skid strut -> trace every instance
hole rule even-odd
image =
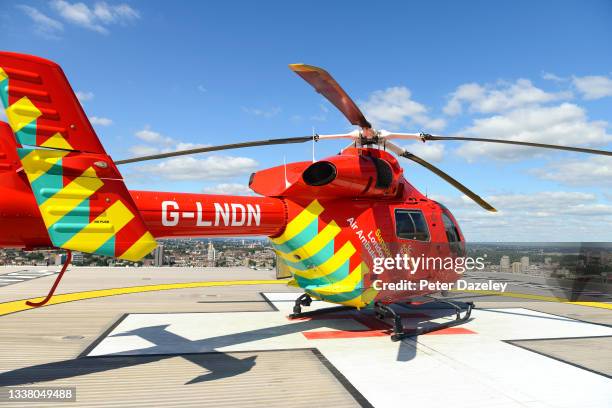
[[[26,301],[26,305],[33,307],[39,307],[44,305],[49,302],[53,295],[66,270],[72,259],[72,253],[70,249],[66,251],[67,256],[62,268],[50,290],[47,295],[42,301],[38,302]]]
[[[312,298],[308,294],[304,293],[297,298],[294,305],[293,309],[293,313],[289,315],[290,319],[309,317],[330,313],[345,311],[354,309],[354,307],[348,306],[340,306],[318,309],[306,312],[302,312],[302,306],[310,306],[312,302]]]
[[[310,306],[312,302],[312,298],[307,294],[305,293],[301,295],[295,300],[295,303],[293,309],[293,314],[290,316],[292,317],[295,315],[299,315],[302,313],[301,306]]]
[[[406,331],[403,326],[401,316],[394,311],[390,306],[377,302],[374,305],[375,316],[382,320],[389,317],[393,319],[393,333],[391,336],[391,341],[398,341],[405,338],[416,336],[443,329],[459,325],[468,321],[474,306],[473,302],[466,302],[467,308],[463,317],[461,317],[462,308],[452,301],[440,299],[433,299],[436,301],[450,305],[454,310],[455,308],[456,315],[454,320],[435,325],[425,328],[417,328]]]

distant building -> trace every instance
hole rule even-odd
[[[512,265],[512,273],[521,273],[522,271],[522,266],[521,262],[513,262]]]
[[[82,252],[76,251],[72,253],[72,264],[77,265],[83,265],[84,261],[84,256]]]
[[[66,260],[67,256],[66,254],[55,254],[53,258],[54,264],[55,265],[63,265]]]
[[[552,261],[552,258],[550,257],[545,257],[544,260],[544,264],[547,265],[551,265]]]
[[[510,270],[510,261],[509,256],[502,256],[500,262],[500,271],[503,272],[509,272]]]
[[[209,241],[207,251],[207,259],[209,266],[215,266],[216,256],[216,251],[212,242],[213,241]]]
[[[522,256],[520,261],[521,265],[521,271],[524,273],[528,271],[530,264],[530,262],[529,257],[525,256],[523,258]]]
[[[162,244],[158,244],[158,245],[154,251],[153,255],[154,257],[154,266],[158,267],[164,265],[164,245]]]

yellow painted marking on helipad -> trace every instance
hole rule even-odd
[[[599,308],[608,309],[612,310],[612,303],[594,302],[590,302],[570,301],[566,299],[547,296],[539,295],[515,293],[511,292],[504,292],[481,290],[451,290],[451,292],[480,294],[485,295],[490,295],[525,299],[541,301],[554,302],[575,305]]]
[[[289,280],[238,280],[234,281],[211,281],[149,285],[106,289],[60,294],[56,295],[43,307],[70,302],[111,296],[169,290],[206,287],[227,286],[252,285],[269,284],[287,284]],[[451,292],[473,293],[477,294],[503,296],[541,301],[555,302],[573,305],[592,307],[612,310],[612,304],[600,302],[573,302],[566,299],[537,295],[479,290],[461,290],[463,291],[452,290]],[[36,298],[24,299],[0,303],[0,316],[28,310],[35,308],[26,305],[25,301],[40,302],[44,297],[38,297]]]
[[[207,287],[249,285],[272,284],[286,284],[288,280],[238,280],[234,281],[213,281],[149,285],[106,289],[60,294],[56,295],[43,307],[75,301],[120,295],[158,291],[178,289]],[[25,299],[0,303],[0,316],[27,310],[34,309],[26,304],[26,301],[38,302],[44,299],[38,296],[37,298]]]

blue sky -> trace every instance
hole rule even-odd
[[[1,49],[34,54],[57,61],[64,69],[109,153],[116,159],[163,150],[267,138],[307,135],[315,128],[318,133],[338,133],[352,128],[336,110],[286,67],[288,63],[301,62],[321,66],[331,72],[377,126],[388,130],[518,139],[612,149],[612,4],[608,1],[502,1],[369,2],[351,1],[271,2],[64,1],[0,0]],[[440,142],[424,145],[404,144],[415,153],[429,159],[487,199],[501,212],[490,215],[460,196],[452,187],[415,165],[404,163],[406,177],[418,188],[441,200],[456,214],[468,240],[523,241],[612,241],[612,159],[582,155],[496,146]],[[247,193],[246,185],[250,172],[287,161],[310,160],[310,144],[244,150],[122,167],[129,188],[173,191]],[[336,153],[343,143],[316,144],[317,159]]]

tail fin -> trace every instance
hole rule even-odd
[[[28,178],[52,243],[60,248],[104,255],[135,261],[140,259],[156,247],[156,242],[142,220],[117,168],[105,151],[61,69],[57,64],[37,57],[0,51],[0,98],[6,110],[8,121],[20,146],[17,150],[24,171]]]

